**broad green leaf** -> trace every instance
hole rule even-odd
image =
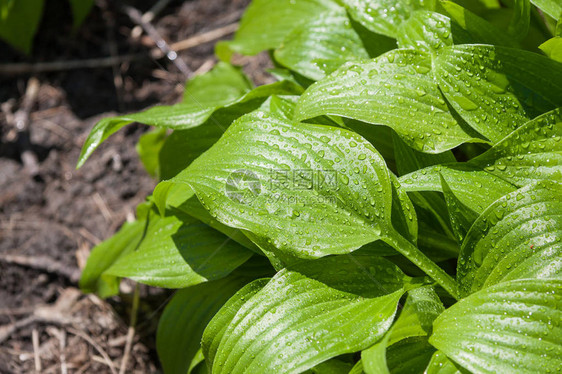
[[[427,337],[412,337],[400,341],[387,348],[386,355],[386,361],[388,368],[388,372],[392,374],[420,374],[430,361],[436,349],[428,343]]]
[[[218,221],[229,226],[249,231],[273,245],[282,254],[307,258],[319,257],[329,254],[347,253],[379,238],[391,229],[392,188],[390,176],[382,158],[370,144],[355,133],[332,127],[301,123],[295,124],[265,112],[253,112],[238,119],[215,145],[169,182],[190,184],[204,205]]]
[[[249,279],[238,276],[230,276],[222,279],[179,290],[168,303],[159,320],[156,338],[156,346],[159,359],[166,374],[186,374],[193,363],[199,348],[204,329],[215,314],[231,296],[235,294]]]
[[[511,39],[505,32],[486,20],[466,9],[462,6],[451,1],[440,1],[440,4],[445,10],[451,19],[451,32],[454,44],[462,44],[464,36],[467,32],[474,40],[473,42],[478,42],[486,44],[500,45],[513,47],[517,47],[516,42]]]
[[[494,143],[499,141],[530,119],[562,105],[562,64],[537,54],[521,50],[496,46],[478,45],[463,45],[445,48],[433,62],[434,73],[446,98],[466,122],[481,134]]]
[[[143,233],[146,226],[146,218],[132,222],[126,222],[116,234],[94,247],[83,270],[79,284],[82,292],[94,292],[103,298],[112,296],[118,294],[119,290],[119,279],[115,276],[107,275],[103,273],[109,268],[121,257],[135,250],[143,238]]]
[[[16,0],[14,1],[4,1],[0,2],[0,38],[4,40],[17,49],[27,54],[31,52],[32,43],[43,13],[44,0]]]
[[[142,163],[149,174],[154,177],[158,177],[160,173],[159,170],[159,152],[166,140],[166,129],[156,129],[142,135],[136,145],[136,149]]]
[[[86,18],[90,12],[94,4],[94,0],[69,0],[69,1],[73,15],[74,25],[74,29],[80,26]]]
[[[252,252],[234,242],[229,238],[199,221],[179,211],[171,211],[164,217],[153,215],[146,230],[146,236],[137,250],[119,258],[104,274],[133,279],[138,282],[154,286],[169,288],[182,288],[208,281],[223,278],[246,261],[252,256]]]
[[[397,36],[398,46],[402,48],[407,48],[411,47],[428,52],[436,51],[446,46],[470,42],[470,38],[469,34],[456,36],[455,41],[453,41],[453,36],[451,33],[451,26],[450,19],[444,15],[434,12],[423,10],[419,10],[414,12],[410,18],[399,26],[399,32]]]
[[[360,359],[353,367],[349,372],[349,374],[362,374],[364,373],[363,368],[362,362]]]
[[[447,355],[452,360],[472,372],[495,373],[555,373],[562,367],[562,311],[560,297],[562,290],[562,279],[526,279],[501,283],[481,290],[458,302],[444,312],[435,320],[433,333],[429,340],[431,344]]]
[[[159,161],[160,179],[165,180],[173,177],[187,166],[215,143],[222,135],[234,120],[246,113],[256,109],[259,105],[261,100],[250,100],[250,101],[225,108],[218,109],[203,123],[199,126],[185,130],[175,130],[166,140],[158,155]]]
[[[219,231],[241,245],[254,251],[254,252],[261,253],[254,243],[244,235],[242,231],[225,225],[216,220],[202,205],[195,196],[180,204],[177,208],[209,226]]]
[[[504,32],[485,20],[473,14],[456,4],[447,2],[440,3],[453,15],[452,19],[442,14],[425,10],[421,10],[415,11],[409,19],[400,25],[399,30],[400,32],[397,38],[399,46],[405,48],[412,47],[429,52],[433,52],[438,51],[445,47],[455,44],[461,44],[478,43],[504,45],[512,46],[514,43],[509,37],[505,37]]]
[[[529,0],[513,0],[513,13],[508,29],[508,31],[514,39],[520,40],[527,36],[529,29],[531,9],[531,4]]]
[[[241,20],[239,28],[235,35],[234,40],[221,44],[236,52],[247,55],[253,55],[262,51],[279,47],[287,35],[297,26],[308,23],[325,13],[343,11],[336,1],[328,0],[254,0],[247,8]]]
[[[194,104],[202,107],[225,105],[239,98],[252,89],[252,84],[247,76],[245,76],[240,67],[236,67],[224,62],[219,62],[212,70],[205,74],[196,77],[187,83],[184,91],[183,100],[183,104]]]
[[[310,369],[307,373],[309,372],[315,374],[348,374],[352,368],[353,364],[348,362],[344,362],[340,360],[336,359],[331,359],[321,363]]]
[[[242,306],[249,300],[268,283],[269,279],[258,279],[242,287],[237,293],[228,300],[207,325],[202,335],[201,344],[202,350],[210,370],[220,344],[223,338],[225,338],[225,332],[232,321]]]
[[[275,59],[281,64],[296,72],[314,80],[318,80],[324,77],[327,73],[318,65],[325,64],[330,67],[327,72],[329,73],[349,60],[369,57],[358,34],[357,35],[344,11],[334,13],[327,13],[320,16],[308,23],[303,24],[294,29],[285,39],[282,45],[274,53]]]
[[[541,278],[562,277],[562,184],[548,181],[527,186],[503,197],[490,206],[475,222],[463,243],[458,264],[457,275],[462,293],[468,294],[497,283],[509,280],[525,278]]]
[[[521,187],[536,181],[545,180],[562,181],[562,116],[561,109],[555,109],[523,125],[483,154],[471,160],[468,164],[481,168],[487,172]]]
[[[550,58],[558,62],[562,62],[562,37],[558,36],[555,36],[542,44],[538,47]]]
[[[293,94],[300,93],[302,89],[298,86],[291,82],[284,81],[258,87],[237,98],[230,96],[235,90],[225,90],[229,99],[219,100],[212,106],[211,102],[216,92],[212,90],[208,92],[210,96],[205,96],[208,100],[205,105],[200,104],[198,98],[196,102],[192,99],[185,103],[181,103],[171,106],[157,106],[142,112],[104,119],[97,123],[91,131],[82,149],[77,166],[80,167],[99,145],[118,130],[131,123],[137,122],[158,127],[180,130],[190,129],[205,123],[216,110],[226,106],[230,107],[242,103],[257,99],[264,99],[273,94]]]
[[[399,35],[399,25],[410,17],[411,13],[418,9],[424,9],[433,10],[435,6],[435,0],[368,0],[364,1],[360,0],[342,0],[351,16],[358,22],[373,32],[395,38]]]
[[[417,243],[418,235],[418,224],[414,206],[408,196],[405,190],[402,189],[398,180],[395,176],[391,174],[392,184],[392,199],[393,197],[391,219],[392,217],[392,224],[395,230],[414,244]]]
[[[427,351],[427,335],[431,328],[433,321],[444,309],[444,308],[439,298],[431,286],[414,289],[408,292],[408,297],[404,306],[399,316],[383,339],[373,346],[363,351],[361,355],[364,371],[368,374],[376,374],[391,373],[396,371],[400,372],[399,361],[419,367],[415,361],[408,362],[406,357],[402,357],[398,360],[393,359],[400,357],[400,349],[407,357],[412,354],[410,349],[422,348],[423,351]],[[405,342],[406,346],[398,343],[406,339],[412,338],[423,337],[422,341],[417,340]],[[422,355],[425,359],[426,355]]]
[[[557,0],[531,0],[532,5],[533,4],[542,10],[547,14],[556,20],[560,20],[562,16],[562,4]]]
[[[450,361],[446,355],[440,351],[436,351],[433,355],[427,367],[424,372],[424,374],[461,374],[461,373],[452,361]]]
[[[367,347],[377,341],[391,325],[399,299],[408,288],[415,287],[411,282],[396,266],[381,258],[369,256],[354,256],[361,268],[347,256],[332,256],[313,261],[308,261],[280,271],[272,280],[241,307],[225,331],[212,365],[213,373],[269,372],[298,373],[336,356],[357,351]],[[325,271],[336,266],[338,271]]]
[[[323,115],[336,115],[375,124],[390,126],[411,148],[428,153],[439,153],[455,147],[465,142],[478,141],[465,132],[452,116],[431,74],[431,59],[428,54],[419,51],[402,49],[391,51],[371,61],[346,64],[329,76],[309,87],[301,97],[295,110],[295,119],[302,120]]]
[[[401,185],[407,192],[416,191],[442,191],[441,176],[463,205],[480,214],[491,204],[499,198],[517,189],[514,185],[477,167],[460,163],[455,164],[449,164],[433,166],[411,173],[399,178]]]
[[[450,221],[457,240],[461,243],[466,235],[466,234],[474,222],[478,218],[478,214],[463,204],[451,189],[443,177],[440,174],[440,179],[443,193],[447,205]]]

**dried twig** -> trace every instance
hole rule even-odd
[[[67,331],[75,335],[80,337],[86,341],[95,348],[98,352],[102,356],[104,361],[110,369],[113,374],[117,374],[115,369],[114,364],[109,356],[101,346],[97,343],[89,336],[83,332],[79,330],[71,328],[68,328]]]
[[[149,11],[145,12],[142,16],[143,21],[148,22],[152,22],[157,15],[168,5],[171,0],[159,0],[151,7]],[[132,38],[137,38],[142,34],[142,28],[139,24],[132,29],[131,34]]]
[[[39,351],[40,346],[39,341],[39,334],[37,329],[33,329],[32,332],[32,342],[34,355],[34,359],[35,371],[38,373],[40,373],[42,369]]]
[[[232,33],[236,31],[239,25],[237,22],[227,25],[204,33],[198,34],[188,38],[171,44],[170,46],[173,50],[177,51],[181,51],[189,49],[214,40],[219,39]]]
[[[144,59],[146,58],[146,54],[141,53],[139,54],[130,54],[126,55],[87,59],[49,62],[31,63],[8,63],[0,65],[0,75],[7,75],[26,74],[64,71],[76,69],[94,68],[104,68],[111,67],[116,64]]]
[[[61,275],[76,283],[80,277],[80,271],[77,269],[71,268],[48,257],[43,256],[29,257],[17,255],[11,255],[8,254],[0,256],[0,261],[6,263],[29,267],[38,270]]]
[[[122,8],[123,12],[128,15],[130,19],[142,27],[148,36],[152,39],[154,43],[162,52],[178,69],[186,78],[191,77],[193,73],[183,60],[179,58],[177,54],[160,35],[154,26],[149,22],[145,22],[142,17],[142,13],[137,9],[131,6],[123,5]]]
[[[35,77],[31,77],[28,82],[26,90],[19,110],[13,116],[14,125],[18,134],[18,144],[22,161],[26,170],[32,175],[37,175],[39,171],[38,161],[36,156],[31,147],[29,126],[30,120],[30,113],[37,98],[40,85],[39,80]]]
[[[133,339],[135,334],[135,330],[137,319],[137,314],[139,302],[139,286],[137,283],[134,290],[132,307],[131,314],[131,319],[127,334],[127,338],[123,356],[120,367],[119,374],[123,374],[125,373],[131,350],[132,346]]]

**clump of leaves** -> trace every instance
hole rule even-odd
[[[559,1],[472,1],[470,10],[455,2],[420,0],[253,0],[233,41],[217,44],[217,55],[223,59],[212,71],[188,82],[182,103],[103,120],[90,133],[79,161],[80,166],[103,140],[129,123],[138,122],[161,128],[142,137],[138,150],[147,169],[162,181],[138,209],[136,222],[126,223],[117,234],[93,250],[80,282],[83,290],[106,296],[117,294],[123,276],[148,285],[179,289],[162,313],[157,336],[158,351],[165,373],[205,372],[222,373],[409,373],[555,373],[562,367],[562,197],[562,66],[559,45],[553,42],[562,11]],[[227,63],[232,53],[253,54],[270,49],[278,82],[254,88],[239,69]],[[549,57],[539,54],[546,42]]]
[[[45,0],[0,0],[0,39],[2,39],[17,49],[25,53],[30,53],[35,35],[42,18]],[[77,28],[84,20],[89,13],[94,3],[94,0],[68,0],[74,20],[74,28]]]

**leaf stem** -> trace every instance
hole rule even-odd
[[[457,282],[454,279],[416,247],[416,246],[398,233],[395,234],[383,240],[393,247],[404,256],[428,275],[447,291],[452,296],[457,300],[459,299]]]

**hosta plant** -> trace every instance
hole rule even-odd
[[[92,129],[79,161],[80,166],[103,140],[129,123],[138,122],[159,128],[142,136],[137,149],[148,171],[161,181],[138,210],[136,220],[125,224],[119,232],[93,250],[80,282],[83,289],[105,297],[117,294],[122,277],[153,286],[178,289],[161,314],[156,347],[165,373],[557,373],[562,369],[562,70],[559,37],[562,4],[552,0],[475,1],[387,0],[254,0],[247,9],[234,40],[216,45],[220,61],[213,70],[188,82],[182,103],[102,120]],[[253,54],[269,50],[277,82],[255,88],[239,68],[228,63],[233,53]]]

